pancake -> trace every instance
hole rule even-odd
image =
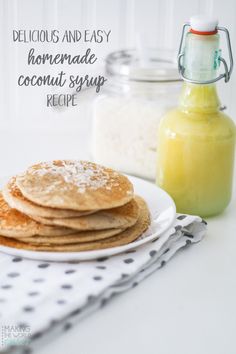
[[[19,189],[16,184],[16,177],[12,177],[11,179],[4,188],[2,192],[5,200],[11,208],[15,208],[19,211],[28,215],[37,216],[45,218],[58,218],[77,217],[83,215],[91,214],[91,211],[87,211],[81,212],[74,210],[66,210],[47,207],[43,207],[32,202],[24,197]]]
[[[81,211],[108,209],[117,207],[128,203],[133,197],[133,187],[128,178],[111,169],[101,166],[91,162],[68,160],[57,160],[50,162],[40,163],[33,166],[28,169],[22,174],[16,177],[16,184],[25,198],[39,205],[53,208],[64,209],[71,209]]]
[[[139,197],[137,198],[140,210],[140,214],[136,224],[129,228],[114,236],[100,240],[96,241],[80,243],[63,245],[57,244],[52,245],[46,244],[40,244],[38,245],[30,243],[22,242],[21,241],[0,236],[0,245],[22,249],[37,251],[64,252],[70,252],[85,251],[102,249],[119,246],[130,243],[140,237],[142,234],[148,227],[150,223],[150,217],[148,208],[145,202],[142,198]]]
[[[74,230],[63,227],[57,227],[47,226],[39,223],[33,220],[29,217],[14,209],[10,208],[4,199],[0,192],[0,235],[14,238],[27,237],[37,235],[43,235],[48,236],[55,235],[59,236],[74,233]]]
[[[100,230],[88,231],[84,231],[69,235],[61,236],[35,236],[31,237],[21,238],[21,241],[32,244],[45,244],[50,245],[59,244],[68,244],[81,243],[100,240],[103,239],[108,238],[117,234],[123,231],[122,229],[112,229],[108,230]]]
[[[76,230],[100,230],[116,228],[120,228],[125,229],[134,225],[138,218],[139,212],[139,208],[135,198],[128,203],[123,206],[111,209],[103,210],[97,212],[91,215],[83,216],[76,218],[43,218],[29,215],[37,221],[47,225],[57,225],[75,229]]]
[[[42,236],[62,236],[69,235],[74,233],[74,229],[71,229],[63,227],[56,227],[48,226],[38,223],[39,225],[38,232],[34,234],[37,236],[37,235]],[[2,234],[1,232],[0,230],[0,234]],[[24,232],[24,236],[25,238],[25,234]],[[18,237],[20,237],[19,235]]]

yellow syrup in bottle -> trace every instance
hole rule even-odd
[[[157,152],[158,156],[157,167],[157,184],[172,196],[176,204],[177,212],[198,215],[205,217],[217,214],[223,211],[230,202],[232,191],[233,174],[235,141],[235,125],[231,119],[220,110],[220,104],[215,84],[200,84],[184,82],[180,98],[179,107],[167,113],[162,119],[159,127]],[[193,71],[194,63],[192,60],[189,74],[193,73],[194,78],[199,77],[205,64],[202,66],[195,62],[198,69],[202,70]],[[190,38],[191,45],[194,45],[194,39]],[[202,58],[199,53],[198,61]],[[214,41],[218,40],[215,35]],[[208,73],[205,69],[204,75]],[[195,36],[191,32],[190,36]],[[205,38],[200,39],[204,42]],[[206,40],[209,42],[209,36]],[[209,74],[211,78],[212,72]],[[198,50],[201,49],[199,45]]]
[[[206,216],[214,215],[224,210],[229,203],[231,198],[232,188],[233,168],[235,143],[235,126],[232,120],[226,115],[220,111],[215,86],[213,85],[196,85],[185,83],[182,91],[189,92],[188,98],[193,106],[180,105],[180,107],[166,114],[160,123],[158,137],[158,150],[157,177],[158,185],[169,193],[174,199],[178,212]],[[183,99],[186,105],[185,97]]]

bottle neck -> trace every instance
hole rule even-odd
[[[219,111],[220,107],[220,101],[217,92],[216,85],[214,84],[207,85],[195,84],[184,82],[182,88],[179,104],[180,109],[185,112],[191,112],[204,114],[215,113]]]
[[[184,51],[184,74],[188,79],[200,82],[197,84],[184,82],[180,99],[180,110],[187,112],[191,112],[204,114],[215,113],[219,111],[220,103],[215,84],[204,84],[205,81],[214,80],[217,76],[220,61],[219,60],[220,55],[219,44],[219,36],[217,33],[212,35],[201,35],[188,32],[186,36],[186,41]]]
[[[209,35],[199,35],[189,32],[186,36],[186,41],[184,51],[184,60],[183,64],[184,68],[184,76],[189,79],[204,83],[205,81],[214,80],[217,76],[217,74],[220,62],[219,58],[221,52],[219,48],[219,34]]]

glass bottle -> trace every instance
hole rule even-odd
[[[220,110],[220,103],[217,93],[215,82],[224,77],[226,82],[229,80],[232,71],[233,61],[228,31],[224,28],[217,27],[217,21],[202,17],[193,17],[190,23],[190,30],[184,37],[184,30],[189,24],[184,25],[179,57],[179,70],[184,80],[179,105],[176,109],[170,111],[163,117],[159,126],[158,137],[158,143],[157,184],[169,193],[174,199],[178,212],[182,213],[195,214],[205,217],[217,214],[223,211],[230,202],[232,191],[233,170],[235,143],[235,126],[232,120]],[[230,67],[229,71],[225,60],[220,55],[218,30],[222,29],[227,34],[230,62]],[[221,62],[225,65],[225,73],[217,76],[217,70]],[[185,37],[185,47],[182,54],[182,42]]]

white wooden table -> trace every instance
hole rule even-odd
[[[178,253],[167,265],[147,279],[136,288],[114,299],[105,307],[82,321],[52,342],[45,345],[35,354],[112,354],[144,354],[236,354],[236,348],[236,232],[236,200],[235,195],[232,202],[226,213],[208,220],[208,234],[202,242]],[[37,144],[42,138],[46,143],[47,135],[31,136],[26,139],[16,135],[12,138],[11,145],[8,141],[9,136],[2,136],[0,147],[3,155],[3,146],[8,152],[8,158],[1,161],[3,166],[2,175],[8,175],[16,172],[34,160],[47,159],[56,157],[89,158],[87,135],[84,132],[76,135],[63,135],[63,146],[59,136],[50,137],[50,146],[44,143],[40,148]],[[28,147],[34,143],[36,147],[29,149]]]
[[[208,232],[204,240],[200,243],[180,252],[163,268],[155,273],[134,289],[116,298],[105,307],[79,323],[56,340],[43,347],[37,354],[57,354],[61,353],[80,354],[118,354],[122,353],[143,354],[236,354],[236,275],[236,201],[235,197],[230,207],[223,215],[208,220]]]

